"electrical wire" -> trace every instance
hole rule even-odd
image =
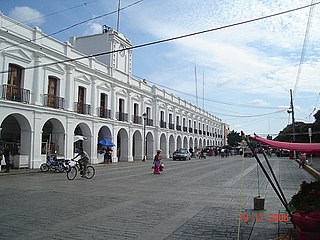
[[[23,24],[30,22],[41,19],[52,16],[71,10],[81,7],[86,6],[91,3],[96,1],[98,0],[91,0],[93,1],[86,2],[82,4],[71,7],[63,10],[47,14],[47,15],[31,19],[21,22],[21,23],[25,23]],[[6,28],[13,26],[18,24],[10,24],[12,25],[4,26]]]
[[[65,31],[80,25],[88,22],[94,20],[110,15],[114,14],[118,12],[118,10],[113,10],[115,11],[110,12],[94,17],[91,18],[77,23],[64,28],[60,30],[50,34],[37,38],[24,41],[7,47],[0,49],[0,51],[10,48],[26,44],[27,43],[32,42],[37,40],[41,40],[41,39],[50,37]],[[145,0],[140,0],[133,3],[119,9],[121,11],[125,9],[135,5]],[[126,50],[128,49],[123,49]],[[99,54],[102,55],[104,54]],[[105,54],[107,54],[106,52]]]
[[[219,115],[231,117],[248,118],[252,118],[265,116],[272,115],[278,113],[285,112],[286,110],[284,109],[282,109],[274,112],[261,114],[253,115],[231,115],[220,113],[214,113],[215,115]]]
[[[259,106],[247,105],[243,104],[229,103],[216,100],[211,99],[209,98],[205,98],[199,97],[196,95],[195,95],[188,93],[172,88],[171,88],[167,86],[156,83],[152,81],[148,80],[148,82],[149,82],[156,85],[169,90],[186,95],[186,96],[195,97],[200,98],[198,99],[209,101],[207,102],[212,102],[221,104],[231,106],[236,106],[246,108],[264,109],[279,109],[279,107],[275,107]],[[143,79],[137,76],[133,76],[141,79]]]
[[[317,98],[315,106],[312,111],[309,115],[309,119],[311,116],[316,110],[318,103],[320,95],[320,93],[319,91]]]
[[[76,61],[92,57],[95,57],[114,53],[141,48],[153,45],[161,44],[162,43],[174,41],[176,40],[190,37],[216,31],[237,26],[254,22],[265,19],[270,18],[288,13],[300,10],[308,7],[313,6],[320,4],[320,2],[316,2],[318,3],[311,4],[296,8],[284,11],[269,15],[240,22],[223,26],[219,27],[191,33],[174,37],[146,43],[121,49],[93,54],[66,60],[52,62],[50,63],[33,66],[27,67],[26,66],[25,70],[49,66],[55,64],[70,62]],[[6,73],[9,71],[7,70],[3,71],[1,71],[0,74],[2,73]],[[142,0],[133,3],[136,4],[139,2],[144,1]],[[28,41],[29,42],[32,40]]]
[[[295,94],[301,74],[302,70],[302,65],[304,61],[306,51],[308,39],[309,39],[309,30],[311,27],[311,23],[313,15],[313,10],[315,5],[312,4],[314,4],[314,0],[312,0],[310,6],[309,14],[304,39],[302,48],[301,53],[299,65],[297,74],[294,88],[293,93],[293,97],[294,99]]]

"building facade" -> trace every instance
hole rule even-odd
[[[144,80],[132,78],[132,59],[131,42],[119,32],[109,28],[103,28],[102,33],[78,38],[74,37],[65,43],[47,36],[37,27],[33,29],[0,13],[0,138],[1,144],[9,147],[15,167],[38,168],[45,160],[47,154],[55,153],[66,158],[72,158],[80,146],[91,156],[91,163],[100,163],[104,159],[99,153],[98,142],[103,139],[110,140],[115,144],[113,148],[113,161],[127,161],[151,159],[157,149],[162,149],[162,156],[168,159],[177,148],[202,148],[206,146],[222,146],[224,142],[224,123],[217,117],[153,85],[148,85]],[[83,136],[85,140],[75,141],[76,136]]]

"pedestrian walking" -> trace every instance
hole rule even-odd
[[[153,165],[153,173],[156,174],[160,174],[161,170],[161,163],[162,165],[161,158],[161,150],[157,150],[157,153],[154,158]]]
[[[10,172],[10,151],[8,147],[6,146],[3,151],[3,155],[5,160],[6,168],[5,172]]]
[[[306,153],[300,153],[299,156],[299,168],[303,167],[301,168],[303,168],[306,162]]]

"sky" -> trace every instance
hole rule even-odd
[[[314,122],[314,114],[319,110],[320,80],[320,62],[319,58],[320,48],[320,4],[298,10],[277,15],[279,13],[320,2],[319,0],[198,0],[121,0],[119,19],[117,13],[119,0],[57,0],[53,1],[33,0],[0,0],[0,12],[32,27],[38,26],[46,34],[63,42],[69,41],[69,37],[101,33],[103,24],[117,30],[128,38],[134,46],[208,30],[207,32],[133,50],[132,70],[134,77],[144,79],[151,85],[155,85],[209,112],[230,125],[230,129],[238,132],[243,131],[247,134],[255,133],[263,137],[269,134],[275,137],[283,128],[292,123],[292,115],[288,113],[290,106],[290,89],[292,91],[295,121],[310,123]],[[270,15],[275,16],[254,21],[249,21]]]

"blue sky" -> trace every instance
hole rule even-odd
[[[291,116],[287,113],[290,103],[290,88],[294,92],[295,121],[313,122],[314,109],[319,110],[320,74],[319,52],[320,48],[320,4],[314,7],[304,53],[303,64],[300,65],[301,53],[305,37],[310,7],[300,10],[266,19],[160,44],[133,50],[133,75],[146,79],[149,84],[156,84],[161,88],[178,96],[204,109],[230,124],[231,129],[239,132],[242,130],[248,134],[256,133],[262,136],[269,134],[275,135],[287,125],[291,123]],[[132,6],[120,11],[119,31],[129,38],[134,46],[173,37],[237,23],[277,13],[310,4],[311,0],[241,0],[237,1],[215,0],[203,0],[199,1],[189,0],[121,0],[121,7]],[[80,22],[117,10],[118,0],[57,0],[53,1],[33,0],[1,0],[0,9],[2,13],[20,21],[36,19],[25,23],[32,27],[39,26],[45,34],[51,34]],[[102,32],[102,24],[117,29],[117,14],[113,13],[82,24],[52,36],[65,43],[71,36],[80,36]],[[195,81],[195,65],[197,73],[197,92]]]

